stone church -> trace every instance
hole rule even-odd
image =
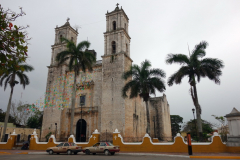
[[[101,56],[103,60],[98,60],[93,66],[93,72],[86,71],[85,73],[81,71],[77,78],[77,85],[74,120],[73,127],[74,135],[77,141],[86,142],[96,128],[101,132],[101,139],[105,140],[104,135],[108,135],[111,139],[111,133],[117,128],[123,137],[125,137],[125,141],[132,141],[141,140],[146,132],[147,123],[145,103],[140,97],[134,99],[122,98],[121,93],[122,87],[128,82],[122,79],[123,72],[129,70],[133,60],[131,59],[130,48],[129,19],[123,9],[117,6],[112,12],[106,12],[106,30],[104,33],[104,54]],[[55,28],[55,42],[52,46],[52,54],[50,66],[48,66],[48,76],[46,90],[44,114],[41,136],[42,138],[51,133],[56,134],[56,138],[63,140],[69,137],[70,133],[71,101],[71,97],[74,73],[68,70],[67,64],[58,66],[55,58],[58,53],[66,49],[66,43],[61,43],[60,38],[64,37],[77,43],[77,39],[78,33],[77,29],[72,28],[68,21],[62,26]],[[150,136],[162,140],[171,139],[171,127],[169,106],[165,94],[161,97],[150,98],[149,104],[150,114]],[[90,51],[96,56],[98,54],[93,50]],[[80,104],[80,99],[83,100]]]

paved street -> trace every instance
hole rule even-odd
[[[55,160],[53,159],[60,160],[67,160],[65,159],[78,160],[80,159],[85,160],[129,160],[127,159],[136,160],[155,160],[159,159],[164,160],[188,160],[191,158],[185,157],[178,157],[160,156],[153,156],[145,155],[147,156],[140,155],[142,156],[134,155],[119,155],[117,154],[113,156],[106,156],[102,154],[96,155],[55,155],[33,155],[27,154],[29,155],[0,155],[0,159],[3,160],[44,160]],[[195,159],[198,160],[207,160],[205,159]],[[212,158],[211,160],[213,160]]]

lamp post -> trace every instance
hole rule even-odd
[[[81,143],[82,131],[82,107],[85,103],[85,96],[80,96],[80,100],[81,112],[81,117],[80,121],[81,119],[80,126],[80,141]]]
[[[0,142],[2,142],[1,131],[2,133],[2,127],[4,126],[1,126],[0,137],[0,139],[1,137]]]
[[[56,139],[57,127],[57,123],[55,123],[56,128],[55,129],[55,137]]]
[[[195,111],[194,107],[192,110],[194,118],[194,120],[196,131],[197,135],[196,133],[197,137],[198,140],[198,138],[197,125],[196,123],[194,111],[195,113]]]

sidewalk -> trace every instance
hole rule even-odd
[[[143,152],[120,152],[115,154],[124,155],[136,155],[134,156],[141,155],[139,156],[144,155],[163,156],[179,157],[194,158],[198,158],[215,159],[240,159],[240,153],[193,153],[193,155],[189,156],[188,153],[163,153],[155,152],[151,153]],[[44,151],[32,150],[0,150],[0,155],[8,155],[25,154],[45,154],[47,155],[48,153]],[[85,154],[81,152],[77,154]]]

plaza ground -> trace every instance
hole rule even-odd
[[[90,155],[86,155],[82,153],[78,153],[78,155],[68,155],[64,154],[58,155],[56,154],[52,155],[48,155],[47,152],[42,151],[28,150],[0,150],[0,159],[4,159],[13,160],[17,159],[19,160],[24,159],[22,160],[34,159],[38,160],[43,159],[48,160],[57,159],[59,160],[69,158],[71,157],[71,160],[76,160],[80,158],[86,160],[110,159],[119,160],[125,159],[138,160],[152,160],[150,159],[172,160],[176,159],[181,160],[190,159],[188,158],[200,160],[201,159],[240,159],[240,154],[238,153],[195,153],[194,152],[192,156],[190,156],[186,153],[146,153],[142,152],[136,153],[123,152],[117,153],[113,156],[105,156],[104,154]]]

